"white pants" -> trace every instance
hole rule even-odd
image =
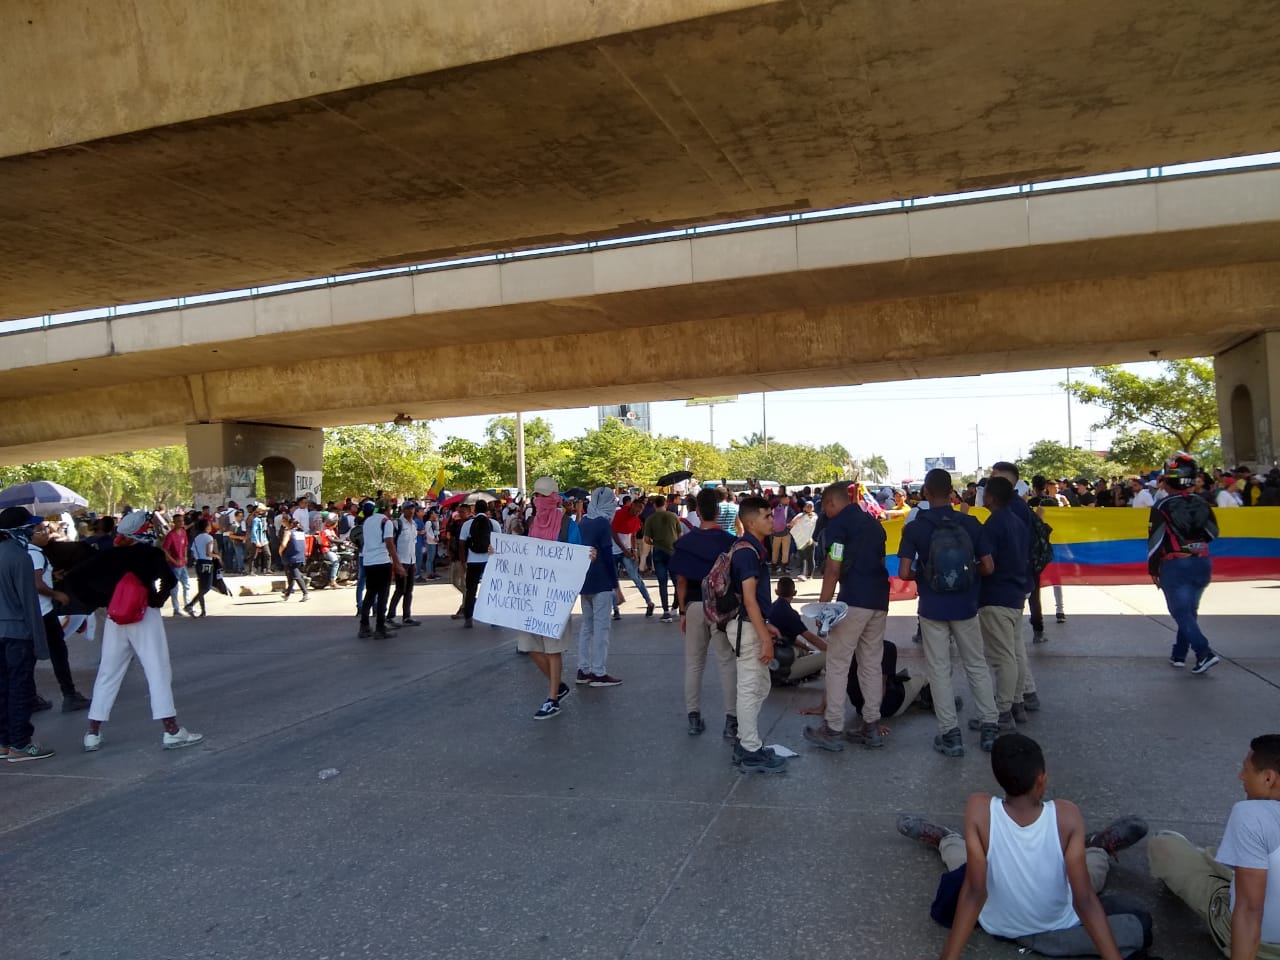
[[[101,658],[88,715],[89,720],[107,721],[123,680],[135,655],[141,664],[148,683],[153,719],[166,719],[176,715],[171,686],[171,670],[168,647],[160,610],[149,606],[142,620],[135,624],[119,625],[107,617],[103,632]]]

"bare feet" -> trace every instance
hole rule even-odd
[[[809,716],[821,716],[825,714],[825,702],[819,705],[802,708],[798,711],[800,715]]]

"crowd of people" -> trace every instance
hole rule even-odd
[[[782,664],[814,650],[825,696],[803,738],[825,752],[886,747],[886,719],[919,705],[935,715],[934,749],[948,758],[965,756],[965,739],[952,677],[953,643],[975,712],[968,722],[1006,795],[971,797],[962,836],[918,817],[903,816],[898,829],[937,848],[948,870],[939,893],[955,923],[943,956],[958,956],[974,925],[1034,948],[1090,945],[1100,957],[1125,956],[1151,941],[1140,911],[1106,909],[1098,900],[1109,857],[1147,834],[1146,823],[1130,817],[1090,835],[1072,804],[1045,800],[1045,761],[1037,743],[1019,732],[1040,705],[1023,635],[1023,610],[1038,593],[1048,535],[1046,508],[1133,505],[1149,509],[1148,565],[1178,627],[1168,662],[1201,676],[1220,661],[1198,625],[1198,605],[1210,578],[1209,544],[1217,535],[1215,508],[1267,504],[1278,477],[1205,476],[1183,455],[1153,478],[1099,489],[1034,477],[1028,486],[1013,463],[997,462],[984,482],[956,491],[950,473],[932,469],[919,489],[874,490],[855,483],[731,494],[725,484],[647,497],[605,486],[561,492],[553,477],[539,478],[528,500],[475,495],[449,508],[380,496],[317,507],[308,501],[172,512],[132,511],[76,531],[75,558],[51,548],[51,526],[21,509],[0,513],[0,626],[4,634],[0,755],[13,764],[53,756],[34,741],[35,659],[51,658],[66,712],[88,709],[84,750],[97,751],[123,678],[135,656],[142,665],[166,750],[203,741],[177,723],[162,608],[200,617],[225,572],[276,570],[285,575],[284,600],[310,592],[303,566],[312,555],[331,565],[324,586],[338,588],[337,552],[354,549],[358,638],[382,640],[394,630],[421,625],[412,615],[413,585],[437,578],[444,562],[461,597],[452,618],[473,629],[477,596],[497,533],[582,545],[591,558],[580,592],[580,623],[556,636],[521,634],[517,648],[534,663],[547,692],[533,720],[557,717],[572,687],[564,676],[563,657],[576,642],[575,685],[614,688],[623,681],[608,671],[609,638],[633,583],[647,619],[678,624],[684,639],[685,726],[690,737],[706,732],[701,692],[708,658],[713,657],[725,712],[722,736],[731,746],[731,764],[743,773],[785,773],[788,759],[762,742],[758,716]],[[1157,875],[1208,918],[1218,944],[1230,956],[1263,956],[1280,937],[1280,897],[1266,891],[1266,869],[1280,851],[1280,806],[1256,803],[1280,799],[1280,737],[1255,739],[1240,774],[1249,800],[1237,807],[1215,860],[1173,834],[1153,839],[1150,858]],[[924,674],[899,670],[896,646],[885,638],[891,579],[883,520],[904,517],[893,575],[916,585]],[[70,677],[63,630],[96,620],[103,652],[91,697],[80,695]],[[818,579],[818,602],[837,611],[821,630],[792,607],[798,580]],[[1224,925],[1219,909],[1228,879],[1240,920]],[[990,511],[982,524],[967,512],[974,504]],[[1043,637],[1032,600],[1032,640]],[[196,594],[189,595],[189,567],[196,569]],[[656,577],[656,602],[643,573]]]

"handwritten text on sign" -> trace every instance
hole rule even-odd
[[[489,557],[478,591],[474,617],[482,622],[511,628],[546,637],[560,637],[583,584],[590,561],[590,547],[494,533],[491,538],[493,552]]]

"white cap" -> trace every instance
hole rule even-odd
[[[116,533],[121,536],[132,537],[145,525],[149,522],[150,518],[147,512],[140,510],[134,510],[121,519],[116,528]]]
[[[549,496],[558,494],[558,486],[557,482],[553,477],[545,476],[538,479],[535,483],[533,489],[534,494],[538,496]]]

